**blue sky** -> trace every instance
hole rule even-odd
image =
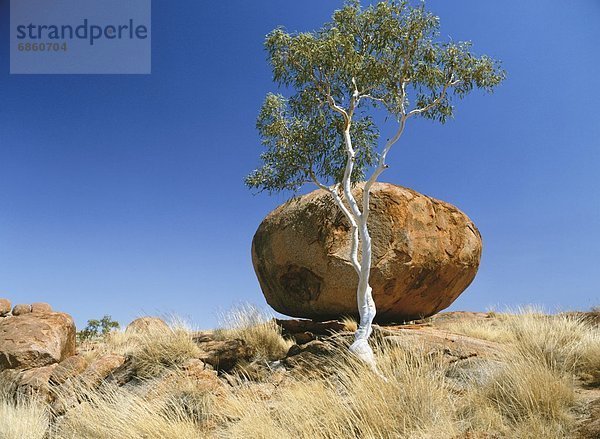
[[[45,301],[75,317],[78,325],[108,313],[123,324],[142,314],[178,314],[202,327],[215,326],[217,313],[242,300],[265,306],[250,260],[250,241],[261,219],[287,196],[252,195],[243,185],[243,177],[257,165],[261,148],[255,128],[256,113],[266,93],[274,89],[262,45],[265,34],[280,24],[291,30],[311,30],[319,27],[341,3],[337,1],[278,2],[274,1],[173,2],[153,1],[151,76],[102,75],[9,75],[8,1],[0,1],[0,292],[15,303]],[[600,70],[600,3],[594,0],[565,3],[559,0],[486,2],[479,0],[431,0],[428,7],[442,18],[442,37],[474,41],[474,50],[502,60],[509,77],[494,95],[476,94],[459,103],[455,119],[443,126],[414,120],[388,160],[392,167],[380,178],[455,204],[475,221],[484,238],[484,253],[478,277],[451,309],[481,310],[532,303],[551,309],[584,309],[600,304],[600,121],[598,77]]]

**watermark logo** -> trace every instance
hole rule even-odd
[[[11,74],[151,74],[151,0],[11,0],[10,68]]]

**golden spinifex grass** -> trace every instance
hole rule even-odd
[[[236,338],[244,340],[247,345],[251,347],[257,359],[268,360],[275,360],[283,358],[293,343],[291,340],[287,340],[283,338],[281,329],[276,323],[273,317],[258,308],[248,304],[242,304],[232,309],[221,318],[221,327],[215,333],[216,336],[224,339],[229,338]]]
[[[385,354],[378,357],[380,372],[388,378],[384,380],[373,374],[368,365],[341,350],[338,358],[334,362],[337,370],[335,374],[318,380],[296,381],[280,388],[265,402],[264,390],[251,384],[241,385],[241,391],[231,395],[222,407],[224,419],[234,420],[224,424],[223,434],[233,438],[254,437],[270,438],[281,437],[316,438],[363,437],[383,438],[422,437],[428,433],[440,438],[452,436],[456,432],[450,395],[441,363],[419,350],[406,352],[396,348],[386,350]]]
[[[162,388],[162,393],[158,395],[146,392],[137,392],[131,389],[120,388],[114,385],[104,385],[99,389],[91,392],[83,388],[77,389],[84,402],[69,411],[66,416],[59,420],[55,427],[54,438],[59,439],[76,438],[99,439],[123,439],[170,438],[193,439],[201,437],[201,430],[190,414],[185,409],[183,404],[169,404],[169,399],[171,392],[175,393],[177,389]],[[145,386],[151,386],[153,382],[148,382]]]
[[[448,438],[475,437],[516,438],[573,438],[576,422],[574,408],[577,403],[575,388],[577,375],[591,374],[596,364],[598,328],[567,316],[547,316],[532,310],[464,324],[451,323],[458,329],[499,340],[507,347],[500,358],[471,358],[467,363],[452,363],[440,352],[426,345],[400,346],[380,337],[375,345],[379,369],[385,380],[373,374],[369,367],[341,347],[332,359],[333,373],[293,374],[282,379],[279,371],[258,382],[248,381],[242,373],[229,377],[227,384],[212,387],[187,375],[177,365],[195,353],[187,344],[192,332],[181,328],[168,333],[164,338],[112,334],[101,349],[105,351],[118,350],[140,361],[143,379],[124,387],[106,384],[95,390],[85,386],[75,389],[80,404],[68,410],[65,416],[52,420],[45,404],[37,400],[17,400],[7,391],[0,398],[0,439],[23,437],[57,439],[84,438],[279,438],[283,437],[316,438],[362,437],[369,438]],[[224,330],[258,343],[283,343],[279,329],[264,323],[270,320],[258,320],[259,329],[253,329],[250,323]],[[276,352],[271,346],[263,355],[263,359]],[[456,369],[462,367],[462,374],[457,378]]]
[[[502,343],[514,351],[517,356],[542,363],[551,370],[564,373],[573,373],[591,384],[600,384],[600,328],[581,316],[564,313],[555,315],[549,315],[536,308],[523,308],[514,312],[498,315],[493,319],[451,322],[445,325],[446,329],[474,337]]]
[[[0,438],[5,439],[43,439],[48,431],[49,425],[49,416],[48,412],[43,404],[35,400],[21,398],[14,400],[0,395]]]

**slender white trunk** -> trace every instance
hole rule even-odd
[[[372,332],[372,323],[376,314],[376,307],[372,295],[372,289],[369,283],[372,255],[372,247],[371,240],[366,221],[362,217],[359,226],[359,232],[361,247],[361,269],[359,275],[359,280],[357,290],[357,300],[360,320],[353,344],[350,346],[350,350],[357,355],[361,359],[375,368],[375,360],[373,352],[368,342],[368,340]],[[363,209],[363,216],[365,212]]]
[[[358,244],[360,242],[361,250],[360,268],[358,272],[359,280],[357,290],[357,301],[360,319],[359,325],[355,335],[355,340],[349,349],[361,359],[375,368],[375,361],[373,352],[368,342],[370,336],[372,332],[372,323],[376,313],[376,309],[372,294],[372,289],[369,284],[369,278],[371,266],[372,250],[371,240],[367,225],[369,206],[363,204],[362,213],[352,192],[351,183],[351,177],[354,165],[355,153],[352,144],[350,133],[350,125],[344,132],[344,137],[348,158],[343,180],[344,195],[350,207],[350,212],[353,216],[356,226],[353,230],[352,239],[351,258],[357,258]]]
[[[394,136],[387,141],[373,173],[364,185],[362,200],[362,212],[351,190],[351,178],[354,167],[355,154],[350,135],[350,129],[353,113],[361,98],[374,98],[368,95],[360,95],[356,82],[353,77],[354,91],[348,111],[337,105],[331,95],[327,95],[331,108],[343,116],[346,123],[346,127],[343,134],[347,155],[347,161],[342,183],[343,195],[348,204],[349,209],[344,203],[336,188],[328,188],[317,181],[316,177],[312,175],[313,180],[320,187],[329,191],[337,204],[350,222],[352,228],[351,255],[351,260],[359,278],[357,290],[357,299],[360,321],[350,350],[367,363],[378,373],[373,352],[368,340],[372,332],[372,323],[376,315],[376,307],[372,295],[372,289],[369,283],[370,272],[372,263],[372,243],[368,228],[370,193],[371,188],[379,176],[388,167],[385,161],[389,151],[402,135],[408,118],[426,111],[438,104],[444,97],[449,87],[459,84],[452,78],[444,87],[439,97],[425,107],[415,109],[407,113],[404,108],[406,95],[405,87],[409,80],[403,80],[401,94],[401,114],[398,120],[399,124],[398,129]],[[361,249],[361,260],[357,259],[359,245]]]

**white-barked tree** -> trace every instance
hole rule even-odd
[[[288,191],[294,192],[309,182],[328,192],[349,222],[351,229],[351,260],[358,277],[357,299],[360,322],[350,349],[364,361],[375,366],[374,354],[368,342],[376,310],[369,281],[372,260],[372,245],[368,227],[370,189],[387,167],[386,158],[392,147],[401,137],[409,118],[420,117],[444,123],[454,114],[453,101],[462,98],[476,88],[490,92],[506,77],[498,62],[486,56],[474,56],[469,42],[438,42],[439,18],[426,10],[423,2],[415,6],[406,1],[388,1],[362,8],[359,1],[349,1],[317,32],[289,33],[280,27],[267,35],[265,45],[275,81],[290,96],[268,93],[258,117],[257,126],[265,149],[261,156],[262,166],[248,175],[245,182],[251,188],[269,192]],[[374,115],[386,113],[396,124],[393,135],[378,148],[379,132],[374,122]],[[353,184],[365,181],[361,198],[353,196]]]

